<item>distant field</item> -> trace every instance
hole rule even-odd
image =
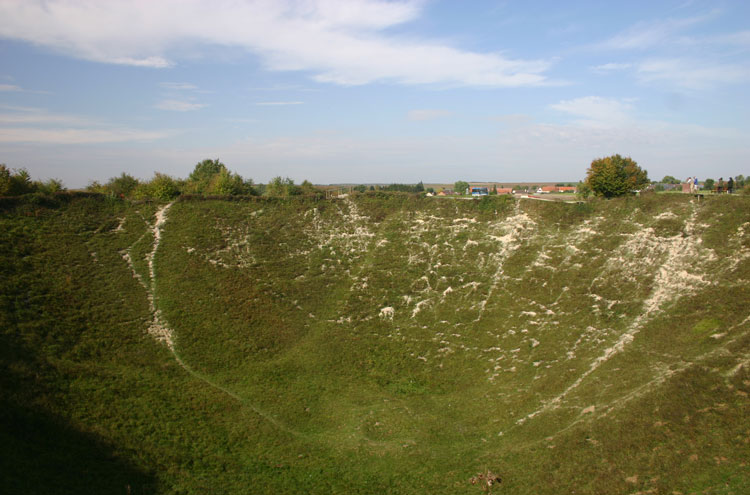
[[[0,474],[8,493],[420,493],[439,494],[484,493],[469,480],[488,469],[502,478],[492,493],[750,493],[750,198],[658,195],[571,204],[502,197],[470,201],[443,201],[406,194],[367,193],[327,201],[305,198],[190,201],[133,204],[96,197],[59,197],[55,200],[15,200],[0,204],[0,340]]]

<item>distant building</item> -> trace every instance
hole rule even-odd
[[[497,194],[513,194],[514,192],[512,188],[497,188]]]
[[[450,196],[455,194],[453,190],[449,189],[443,189],[436,194],[439,196]]]
[[[488,188],[486,187],[471,187],[470,190],[472,196],[485,196],[489,194]]]

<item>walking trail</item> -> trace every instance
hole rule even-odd
[[[128,264],[134,276],[146,290],[151,318],[147,332],[157,340],[165,344],[178,364],[188,373],[213,388],[227,395],[250,409],[258,415],[271,423],[280,430],[295,436],[303,435],[289,427],[282,422],[260,408],[229,389],[217,383],[189,366],[178,354],[175,345],[175,333],[166,321],[161,311],[158,307],[156,295],[156,280],[155,259],[161,240],[163,227],[167,220],[167,213],[174,203],[173,202],[164,206],[155,213],[155,222],[141,237],[122,254],[123,258]],[[131,253],[132,248],[150,233],[153,237],[151,251],[145,256],[148,263],[148,281],[145,281],[143,275],[138,272],[133,261]]]

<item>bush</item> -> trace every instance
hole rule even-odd
[[[578,199],[582,200],[586,200],[591,196],[593,192],[589,185],[585,182],[578,182],[576,189],[576,195]]]
[[[123,172],[119,177],[111,177],[104,187],[105,192],[111,196],[120,197],[130,197],[138,186],[140,182],[136,178]]]

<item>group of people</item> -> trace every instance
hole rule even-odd
[[[734,179],[730,176],[726,184],[724,182],[723,177],[718,180],[717,187],[717,192],[722,193],[726,191],[727,193],[732,194],[734,190]]]
[[[723,193],[725,192],[730,194],[734,193],[735,183],[734,179],[730,176],[726,184],[722,176],[715,185],[715,189],[717,193]],[[685,184],[689,185],[689,192],[694,193],[698,191],[699,186],[697,177],[688,177]],[[683,187],[683,193],[685,190],[683,185]]]

